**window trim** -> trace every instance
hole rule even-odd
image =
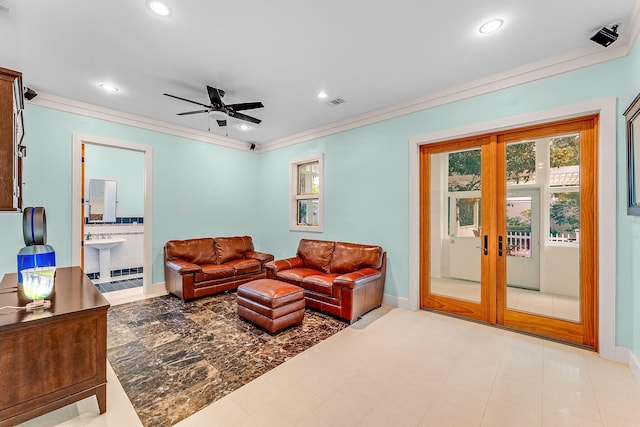
[[[290,161],[289,170],[289,227],[290,231],[323,232],[324,218],[324,205],[323,201],[324,185],[324,153],[318,153],[311,155],[294,159]],[[319,169],[319,193],[311,195],[298,195],[298,166],[304,164],[318,161]],[[308,225],[310,226],[299,225],[297,221],[297,200],[318,199],[319,206],[318,209],[318,225]]]

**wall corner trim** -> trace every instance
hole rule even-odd
[[[628,365],[636,382],[640,384],[640,363],[637,358],[635,354],[630,350],[624,347],[616,346],[616,352],[615,361],[621,363]]]

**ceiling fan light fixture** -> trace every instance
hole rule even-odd
[[[216,110],[211,110],[208,114],[212,119],[219,120],[225,120],[229,117],[228,116],[225,112]]]
[[[105,91],[113,93],[118,92],[119,90],[117,87],[111,84],[105,83],[103,83],[98,86]]]
[[[501,19],[492,19],[482,24],[479,28],[479,32],[482,34],[488,34],[493,33],[501,29],[505,22]]]
[[[148,3],[148,7],[156,14],[160,16],[166,16],[170,15],[171,12],[169,8],[163,3],[159,1],[151,1]]]

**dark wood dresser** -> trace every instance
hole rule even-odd
[[[0,309],[0,402],[0,426],[14,425],[93,395],[97,398],[100,413],[106,412],[106,339],[108,302],[100,293],[79,267],[57,268],[53,292],[47,299],[51,301],[51,307],[41,312],[28,312],[24,310]],[[17,281],[17,274],[6,274],[0,284],[0,306],[23,306],[29,302]]]

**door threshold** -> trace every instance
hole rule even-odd
[[[582,344],[566,341],[551,337],[535,334],[530,332],[508,327],[503,325],[496,324],[451,313],[430,308],[421,308],[421,310],[430,312],[441,315],[475,323],[486,326],[508,331],[548,341],[566,345],[577,348],[593,352],[597,352],[595,348]]]

